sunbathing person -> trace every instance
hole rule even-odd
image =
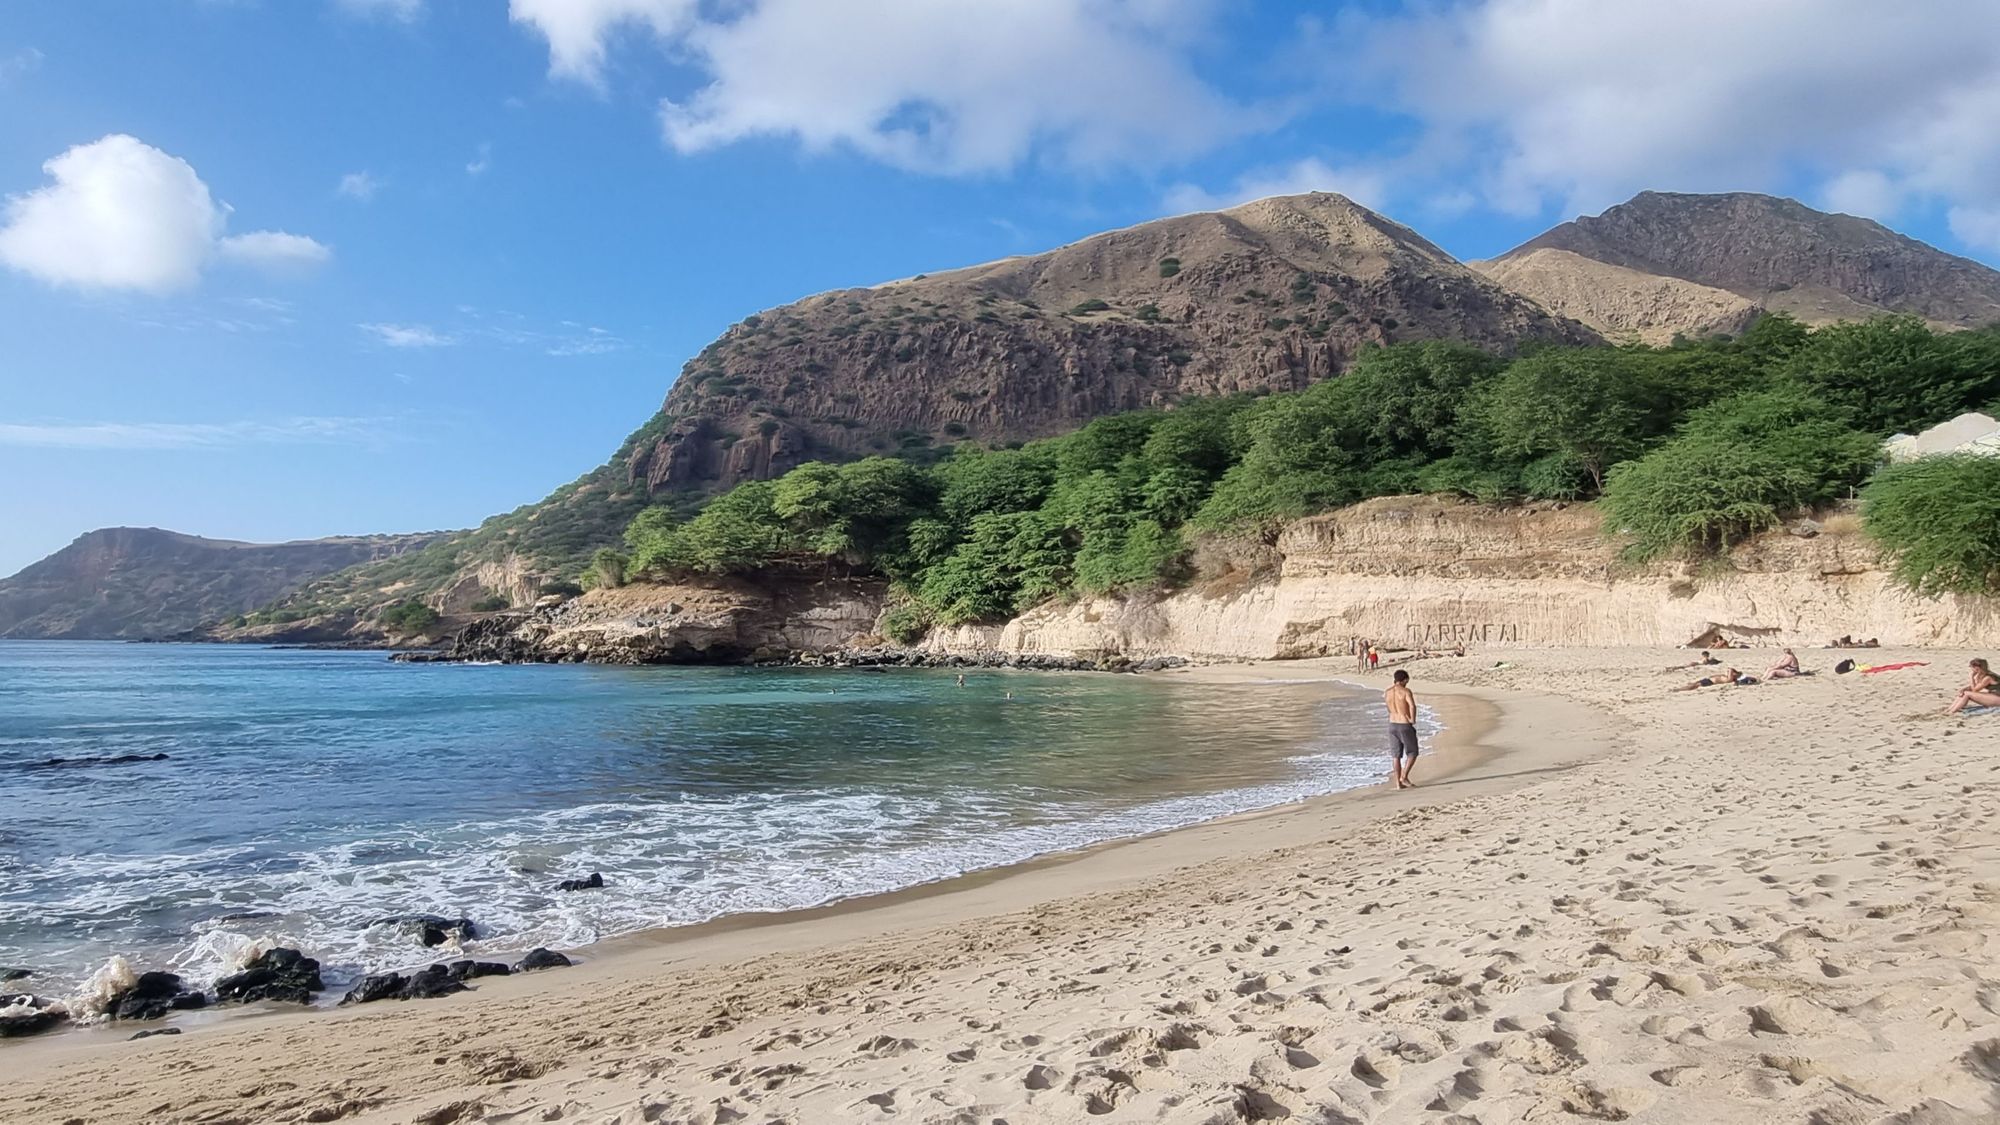
[[[1713,686],[1735,685],[1747,682],[1753,682],[1733,668],[1725,668],[1721,672],[1669,690],[1676,692],[1685,692]]]
[[[1954,701],[1947,709],[1946,714],[1959,713],[1969,706],[2000,707],[2000,676],[1996,676],[1990,668],[1985,658],[1973,658],[1969,665],[1971,670],[1967,685],[1959,690]]]
[[[1766,679],[1779,679],[1796,677],[1802,674],[1797,656],[1791,648],[1783,648],[1783,658],[1767,672]]]
[[[1700,658],[1687,664],[1671,666],[1663,671],[1677,671],[1685,669],[1698,668],[1717,665],[1722,663],[1707,650],[1702,650]]]

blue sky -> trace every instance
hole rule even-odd
[[[1340,190],[1413,226],[1460,257],[1485,256],[1640,190],[1766,190],[1873,217],[1958,253],[2000,263],[2000,4],[1942,0],[1909,14],[1859,0],[1772,0],[1764,4],[1478,0],[1420,5],[1131,0],[12,0],[0,10],[0,474],[0,574],[10,573],[93,527],[128,523],[255,540],[464,526],[537,497],[599,462],[657,406],[684,360],[741,315],[813,292],[1046,248],[1110,227],[1282,191]]]

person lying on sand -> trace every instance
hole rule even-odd
[[[1707,650],[1703,650],[1698,660],[1685,664],[1671,666],[1662,670],[1670,672],[1717,665],[1722,663]]]
[[[1766,679],[1779,679],[1796,677],[1801,674],[1798,658],[1792,649],[1788,647],[1783,649],[1783,657],[1766,673]]]
[[[1685,692],[1713,686],[1735,685],[1746,682],[1753,682],[1733,668],[1725,668],[1720,672],[1697,680],[1691,683],[1670,689],[1675,692]]]
[[[1947,707],[1946,714],[1959,713],[1969,706],[2000,707],[2000,677],[1994,674],[1985,658],[1973,658],[1969,664],[1971,670],[1967,685],[1959,690],[1952,704]]]
[[[1392,781],[1398,789],[1415,787],[1409,776],[1419,753],[1418,739],[1415,726],[1416,706],[1413,693],[1409,687],[1409,673],[1399,668],[1394,674],[1392,685],[1384,693],[1389,716],[1389,744],[1392,768]]]

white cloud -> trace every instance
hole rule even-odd
[[[285,444],[330,443],[372,440],[381,434],[380,420],[339,417],[297,417],[268,422],[244,421],[221,423],[136,423],[114,422],[29,424],[0,423],[0,446],[83,449],[179,449],[208,448],[248,444]]]
[[[491,164],[491,153],[492,147],[490,143],[482,143],[478,148],[476,157],[464,166],[466,174],[476,177],[483,175],[489,168]]]
[[[0,235],[0,263],[47,283],[86,289],[128,289],[161,294],[193,286],[210,259],[217,254],[256,266],[292,269],[325,261],[331,251],[305,236],[263,231],[225,238],[228,208],[218,204],[190,164],[127,135],[115,134],[70,149],[42,165],[52,183],[8,199]]]
[[[648,30],[665,39],[684,27],[696,10],[696,0],[510,0],[510,19],[531,26],[547,40],[550,49],[550,76],[578,80],[594,86],[601,85],[606,44],[613,31],[629,26]]]
[[[5,227],[0,227],[0,262],[51,284],[164,292],[193,286],[224,225],[225,216],[191,165],[126,135],[115,135],[72,148],[42,165],[52,184],[8,199]]]
[[[1515,213],[1537,213],[1553,202],[1573,211],[1592,211],[1643,190],[1780,189],[1800,175],[1820,181],[1830,204],[1880,213],[1916,196],[1967,208],[2000,205],[2000,23],[1992,0],[1938,0],[1891,6],[1870,0],[1629,0],[1470,0],[1382,18],[1349,15],[1320,30],[1316,51],[1342,59],[1341,95],[1418,119],[1436,180],[1472,180],[1487,205]]]
[[[1313,192],[1336,192],[1367,208],[1380,209],[1389,196],[1389,177],[1382,169],[1361,165],[1335,166],[1313,157],[1280,167],[1256,171],[1240,177],[1232,187],[1213,192],[1191,184],[1179,184],[1169,189],[1164,198],[1165,209],[1175,213],[1223,209],[1256,199]]]
[[[373,199],[381,187],[381,182],[366,170],[344,174],[336,185],[336,193],[341,196],[365,202]]]
[[[217,251],[224,258],[276,273],[306,271],[322,265],[331,258],[331,249],[312,238],[281,231],[255,231],[243,235],[223,237],[217,244]]]
[[[1949,227],[1955,236],[1968,245],[2000,254],[2000,207],[1953,207],[1947,213]]]
[[[387,346],[397,348],[423,348],[449,346],[458,342],[455,338],[423,325],[405,325],[386,323],[370,323],[357,326]]]
[[[415,21],[424,11],[424,0],[335,0],[336,7],[351,15],[363,18],[377,18],[406,23]]]
[[[1207,19],[1209,0],[1009,0],[1005,3],[941,3],[936,0],[744,0],[704,15],[691,0],[512,0],[513,19],[534,26],[549,42],[552,75],[600,84],[607,42],[624,29],[648,31],[708,82],[681,101],[662,101],[660,118],[665,141],[677,151],[691,154],[761,136],[790,140],[815,153],[844,147],[891,165],[914,170],[958,174],[1003,171],[1035,156],[1074,166],[1167,163],[1204,151],[1221,140],[1264,123],[1265,115],[1232,105],[1205,84],[1186,60]]]

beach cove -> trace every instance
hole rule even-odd
[[[628,937],[566,972],[484,982],[476,993],[424,1003],[248,1017],[136,1044],[75,1036],[10,1047],[10,1118],[26,1121],[1083,1121],[1439,1120],[1858,1121],[1980,1122],[1994,1113],[2000,974],[1989,934],[2000,903],[2000,726],[1934,717],[1964,663],[1960,654],[1880,651],[1870,661],[1928,660],[1929,666],[1865,679],[1832,676],[1673,696],[1684,651],[1525,650],[1412,664],[1422,701],[1466,700],[1441,753],[1423,759],[1415,792],[1365,789],[807,914]],[[1350,662],[1305,661],[1171,673],[1208,679],[1353,678]]]

